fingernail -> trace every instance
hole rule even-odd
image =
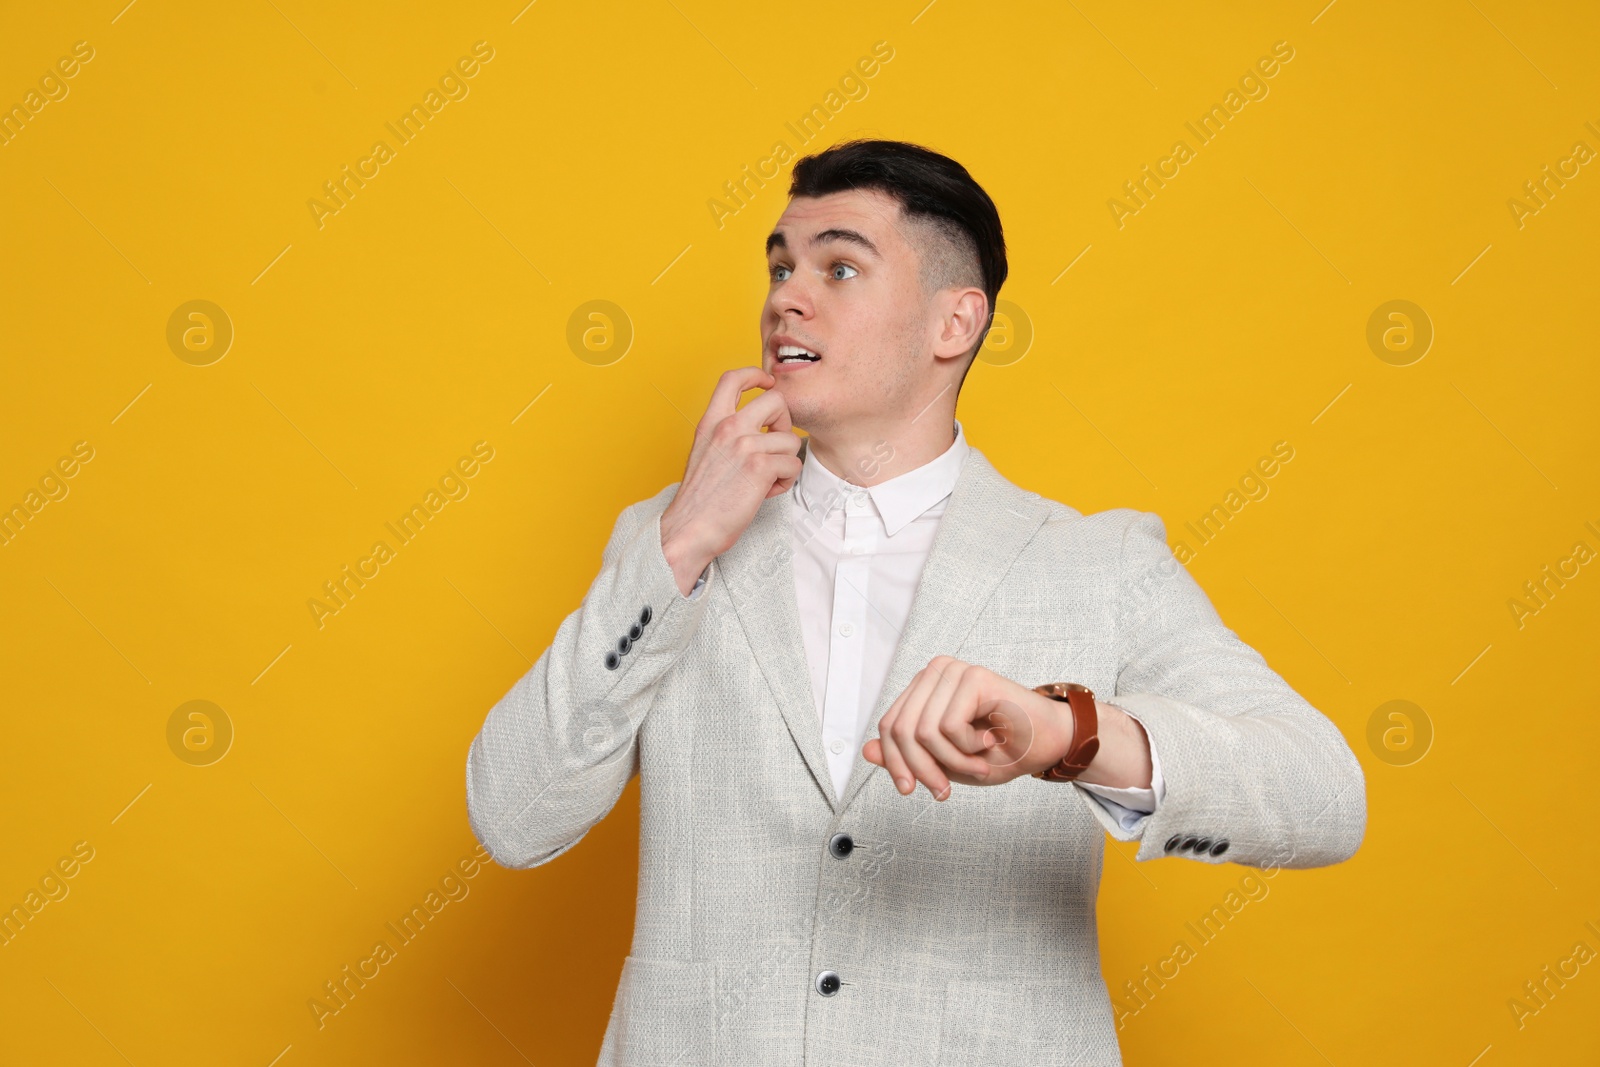
[[[904,778],[896,779],[896,785],[899,792],[903,795],[907,794],[912,787],[910,782]]]

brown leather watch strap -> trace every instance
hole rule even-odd
[[[1044,770],[1033,772],[1034,777],[1053,782],[1065,782],[1074,780],[1090,765],[1099,749],[1097,705],[1094,694],[1088,687],[1075,683],[1056,682],[1038,686],[1033,690],[1053,699],[1068,703],[1073,717],[1074,727],[1073,742],[1069,750],[1058,763]]]

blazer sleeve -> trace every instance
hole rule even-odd
[[[1363,840],[1367,818],[1363,769],[1338,728],[1267,665],[1263,657],[1223,624],[1204,592],[1166,546],[1163,521],[1156,514],[1132,512],[1123,532],[1115,609],[1119,670],[1113,702],[1138,718],[1161,753],[1167,794],[1155,812],[1131,831],[1122,829],[1103,806],[1085,796],[1091,812],[1116,840],[1141,840],[1136,859],[1147,860],[1170,855],[1216,863],[1233,862],[1259,867],[1318,867],[1351,858]]]
[[[613,807],[637,768],[638,733],[660,683],[687,647],[705,612],[709,597],[683,597],[661,547],[660,518],[678,483],[622,511],[602,555],[602,566],[579,607],[560,624],[552,643],[528,672],[494,705],[470,746],[466,763],[467,812],[473,833],[502,867],[525,868],[544,864],[576,845]]]

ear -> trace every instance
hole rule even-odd
[[[988,301],[983,290],[975,287],[943,289],[934,300],[934,355],[941,360],[955,360],[971,352],[982,334],[989,317]]]

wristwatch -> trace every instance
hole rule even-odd
[[[1056,700],[1069,703],[1074,723],[1073,741],[1069,750],[1058,763],[1044,770],[1033,772],[1033,777],[1054,782],[1066,782],[1074,780],[1090,765],[1099,748],[1097,707],[1094,693],[1086,686],[1069,682],[1055,682],[1034,687],[1034,691]]]

